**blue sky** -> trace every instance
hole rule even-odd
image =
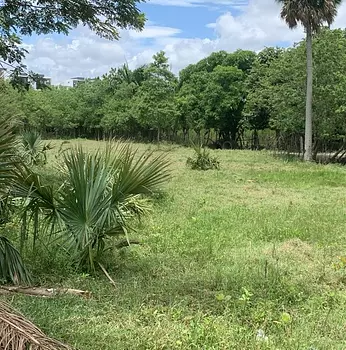
[[[213,36],[213,29],[206,26],[206,24],[215,22],[215,21],[220,15],[226,11],[231,11],[235,16],[240,13],[239,9],[231,6],[217,6],[210,4],[207,6],[192,6],[188,7],[172,6],[165,6],[153,4],[150,1],[139,6],[141,10],[145,13],[148,20],[162,26],[177,27],[183,32],[177,36],[190,38],[199,37],[201,38]]]
[[[34,36],[24,39],[24,44],[30,53],[25,60],[28,68],[51,77],[54,83],[62,83],[73,76],[93,77],[106,73],[110,68],[119,66],[126,62],[133,68],[151,61],[153,55],[160,50],[164,50],[169,58],[172,70],[175,74],[190,63],[194,63],[215,51],[224,50],[231,52],[240,49],[259,51],[266,46],[288,46],[300,40],[305,36],[301,28],[293,31],[288,29],[286,25],[280,18],[280,6],[273,0],[152,0],[140,5],[140,9],[144,12],[148,21],[144,30],[139,33],[134,31],[120,30],[121,40],[111,42],[98,37],[88,29],[80,26],[74,30],[67,36],[58,35]],[[340,8],[335,27],[345,27],[346,9],[345,2]]]

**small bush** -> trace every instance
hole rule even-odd
[[[51,143],[47,143],[43,141],[40,134],[36,131],[26,131],[20,136],[19,141],[19,152],[23,159],[23,161],[29,165],[39,165],[46,164],[47,161],[46,152],[52,149],[53,147]]]
[[[201,146],[194,146],[194,156],[192,157],[188,157],[187,162],[187,164],[191,169],[196,170],[220,169],[220,164],[217,158],[210,155],[210,152],[204,147],[200,145]]]

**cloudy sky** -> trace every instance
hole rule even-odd
[[[145,28],[142,32],[128,31],[122,31],[120,41],[110,42],[99,38],[85,27],[80,27],[71,32],[69,36],[56,35],[24,37],[25,46],[29,51],[26,62],[29,69],[53,78],[53,84],[62,83],[73,76],[96,77],[106,72],[112,67],[117,67],[126,62],[133,68],[139,65],[150,62],[153,55],[160,50],[164,50],[169,58],[172,70],[176,73],[187,65],[196,62],[214,51],[225,50],[231,52],[237,49],[259,50],[266,46],[288,46],[305,36],[301,28],[293,31],[289,30],[279,16],[280,9],[274,0],[152,0],[140,6],[148,20]],[[346,27],[346,0],[341,6],[334,27],[342,28]]]

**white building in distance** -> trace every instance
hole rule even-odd
[[[62,86],[71,87],[75,87],[80,83],[85,81],[87,79],[83,77],[73,77],[75,78],[71,78],[66,81],[62,84],[61,84]]]

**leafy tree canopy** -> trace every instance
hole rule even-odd
[[[25,0],[7,0],[0,10],[0,57],[9,64],[20,63],[25,55],[26,51],[18,46],[21,42],[20,36],[26,35],[39,34],[47,34],[53,32],[68,34],[71,29],[75,28],[80,24],[88,27],[98,35],[108,39],[118,39],[119,35],[119,29],[126,28],[130,28],[140,30],[144,27],[145,20],[144,16],[140,11],[137,6],[143,0],[75,0],[71,1],[63,0],[41,0],[37,1]]]

